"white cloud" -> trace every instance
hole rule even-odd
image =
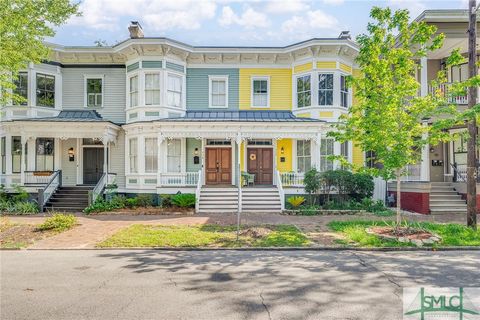
[[[266,15],[255,10],[250,7],[248,7],[242,12],[241,16],[237,15],[230,6],[223,6],[222,13],[218,21],[220,25],[226,27],[226,26],[237,25],[242,26],[248,29],[251,29],[255,27],[268,27],[270,24],[270,22]]]
[[[310,7],[306,0],[272,0],[267,3],[265,7],[265,11],[269,13],[276,14],[280,14],[300,12],[309,10]]]
[[[297,15],[285,21],[281,26],[281,30],[284,34],[293,35],[297,38],[301,37],[305,38],[318,36],[318,30],[325,30],[338,31],[341,29],[338,20],[334,17],[325,13],[319,9],[314,11],[310,11],[303,15]]]
[[[332,5],[340,5],[344,3],[344,0],[323,0],[324,5],[325,4]]]

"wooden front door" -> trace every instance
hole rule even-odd
[[[273,185],[273,148],[247,148],[247,153],[248,173],[255,175],[255,184],[262,185]]]
[[[104,152],[103,148],[83,148],[83,184],[96,184],[101,177],[103,173],[104,157]]]
[[[208,147],[206,150],[206,184],[232,184],[232,167],[231,148],[212,148]]]

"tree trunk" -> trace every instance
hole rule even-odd
[[[401,222],[401,173],[399,169],[398,168],[396,173],[397,185],[397,192],[396,211],[396,221],[397,227],[400,226]]]
[[[472,228],[476,229],[476,216],[477,212],[476,203],[476,183],[477,169],[476,144],[477,132],[476,119],[474,118],[468,121],[468,128],[469,138],[467,144],[467,225]],[[469,74],[469,78],[475,77],[477,74],[476,57],[476,0],[469,0],[469,59],[468,64]],[[477,89],[474,85],[468,88],[468,107],[473,108],[477,101]]]

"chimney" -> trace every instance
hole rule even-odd
[[[338,39],[342,39],[351,40],[351,36],[349,31],[348,30],[346,31],[342,31],[338,37]]]
[[[139,22],[137,21],[131,21],[131,23],[129,27],[128,28],[130,34],[130,38],[134,39],[137,38],[144,38],[144,35],[143,30]]]

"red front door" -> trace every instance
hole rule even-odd
[[[273,185],[273,148],[247,148],[247,153],[248,173],[255,175],[255,184],[262,185]]]
[[[207,147],[206,150],[206,184],[232,184],[231,176],[232,172],[232,167],[231,148],[215,148]]]

